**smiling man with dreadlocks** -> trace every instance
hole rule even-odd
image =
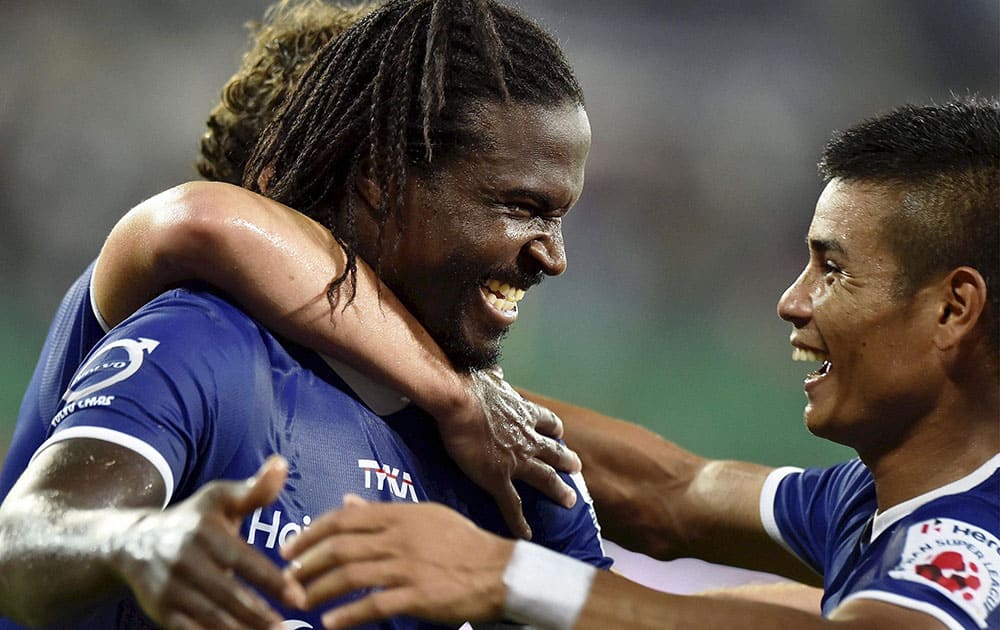
[[[304,601],[300,585],[278,569],[280,548],[350,491],[374,501],[440,501],[490,530],[509,535],[497,507],[448,460],[436,429],[417,407],[344,365],[277,337],[220,296],[193,284],[163,294],[106,336],[69,386],[49,439],[10,494],[0,517],[4,589],[17,593],[11,612],[29,623],[50,623],[79,606],[77,627],[268,627],[284,619],[319,628],[319,615],[294,609]],[[579,87],[554,40],[525,17],[492,1],[389,2],[322,48],[255,149],[244,180],[251,187],[327,225],[347,254],[346,268],[331,286],[329,300],[342,309],[354,297],[358,257],[368,263],[463,370],[491,366],[527,289],[566,268],[561,222],[580,195],[591,134]],[[592,513],[586,501],[567,511],[524,488],[525,512],[539,542],[599,566],[607,566]],[[398,618],[391,627],[411,627],[417,622]]]

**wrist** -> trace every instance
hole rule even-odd
[[[475,383],[472,375],[449,371],[443,378],[435,379],[435,387],[433,391],[429,389],[422,389],[420,398],[410,396],[414,402],[433,416],[441,427],[454,426],[466,424],[469,419],[479,416],[480,402],[474,391]]]
[[[507,589],[503,610],[506,617],[514,621],[552,630],[568,630],[572,628],[585,604],[596,572],[595,567],[529,542],[519,540],[514,544],[514,549],[503,575],[503,582]]]

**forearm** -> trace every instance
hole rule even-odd
[[[603,572],[595,577],[586,603],[573,628],[577,630],[603,630],[610,627],[626,627],[638,629],[667,630],[686,628],[792,628],[804,630],[829,627],[830,623],[817,614],[774,604],[700,596],[680,596],[657,592],[611,573]]]
[[[83,607],[123,587],[114,559],[122,554],[119,545],[125,538],[124,534],[146,512],[142,510],[58,510],[43,502],[22,499],[5,502],[0,511],[0,615],[30,626],[47,626],[71,615],[77,606]]]
[[[782,574],[797,580],[815,584],[817,577],[770,539],[760,520],[760,492],[770,468],[747,462],[710,460],[698,456],[638,425],[606,416],[597,412],[528,392],[521,393],[556,412],[563,420],[565,441],[581,458],[588,486],[606,537],[628,548],[662,559],[694,557],[713,562]]]
[[[238,187],[213,183],[191,183],[173,189],[135,207],[114,229],[105,243],[93,279],[95,299],[104,318],[113,326],[171,284],[197,278],[222,289],[272,330],[294,341],[341,360],[402,393],[437,417],[451,415],[475,403],[468,394],[468,376],[457,374],[437,344],[363,261],[359,259],[355,299],[347,305],[350,287],[344,284],[334,309],[326,298],[328,284],[342,273],[347,262],[342,249],[327,229],[289,208]]]

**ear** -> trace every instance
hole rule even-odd
[[[953,270],[941,281],[942,293],[942,300],[939,307],[937,324],[934,341],[936,346],[942,350],[953,348],[972,333],[978,324],[987,303],[987,289],[985,281],[979,272],[971,267],[963,266]]]

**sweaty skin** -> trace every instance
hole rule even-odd
[[[578,472],[581,463],[574,453],[554,439],[562,435],[562,424],[557,415],[522,398],[500,379],[486,372],[458,373],[432,338],[363,261],[358,261],[357,294],[351,305],[331,308],[326,296],[327,283],[342,272],[345,260],[340,246],[326,228],[285,206],[238,187],[219,183],[188,183],[160,194],[134,208],[115,226],[104,245],[93,276],[94,299],[104,319],[114,326],[164,289],[185,280],[200,279],[222,289],[279,335],[337,358],[406,395],[436,418],[450,455],[476,483],[494,495],[509,527],[523,538],[531,534],[521,512],[520,500],[510,480],[520,479],[568,507],[574,504],[577,496],[554,471]]]
[[[863,183],[832,181],[819,201],[809,236],[810,262],[778,303],[779,316],[793,324],[792,344],[831,362],[829,368],[806,376],[806,420],[811,429],[854,446],[874,479],[880,511],[970,474],[1000,452],[1000,432],[994,351],[982,324],[988,304],[986,284],[978,270],[963,265],[934,276],[906,297],[890,291],[899,264],[877,232],[883,215],[894,207],[892,191]],[[457,513],[438,506],[372,505],[353,500],[323,516],[282,552],[292,563],[291,575],[303,582],[310,603],[364,587],[381,586],[361,599],[326,613],[326,628],[342,628],[396,614],[415,614],[443,622],[497,620],[507,597],[503,577],[515,544],[478,529]],[[551,400],[538,399],[565,418],[568,442],[586,461],[594,501],[612,537],[622,536],[634,547],[660,557],[685,554],[803,578],[802,564],[767,535],[758,510],[767,468],[741,462],[711,461],[695,456],[641,428]],[[825,617],[794,608],[732,598],[669,595],[653,591],[609,572],[596,573],[574,628],[827,628],[945,628],[931,613],[869,597],[848,598]],[[418,545],[386,545],[403,538],[428,541]],[[948,452],[951,466],[935,466],[941,452]],[[856,370],[872,377],[859,383]]]

